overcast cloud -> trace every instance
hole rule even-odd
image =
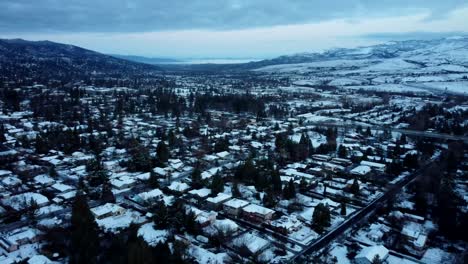
[[[426,37],[432,35],[443,35],[454,32],[468,32],[468,24],[466,20],[468,13],[466,0],[363,0],[359,1],[343,0],[183,0],[145,0],[135,1],[113,0],[1,0],[0,5],[0,36],[5,37],[21,37],[29,39],[47,39],[79,45],[105,52],[174,57],[187,56],[233,56],[237,57],[270,56],[293,52],[317,50],[332,46],[350,46],[371,44],[393,36],[408,36],[420,34]]]

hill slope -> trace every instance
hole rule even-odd
[[[5,77],[20,76],[23,78],[47,78],[70,79],[78,78],[84,76],[89,76],[110,75],[117,74],[121,76],[139,74],[156,71],[161,69],[153,65],[144,64],[113,57],[75,46],[45,41],[28,41],[20,39],[16,39],[6,40],[4,39],[0,41],[0,73]]]

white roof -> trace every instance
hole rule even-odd
[[[269,241],[258,236],[250,233],[244,233],[246,234],[240,236],[233,241],[235,245],[239,247],[244,245],[248,248],[250,252],[255,253],[256,253],[269,245]]]
[[[227,151],[223,151],[223,152],[216,153],[217,156],[221,158],[224,158],[230,155],[231,154]]]
[[[254,204],[250,204],[243,208],[242,210],[249,213],[254,213],[264,215],[270,214],[275,212],[275,211],[268,208],[264,207]]]
[[[50,184],[55,182],[55,180],[47,175],[43,174],[37,176],[35,176],[34,179],[35,182],[43,185]]]
[[[350,171],[353,174],[361,175],[365,175],[371,172],[371,168],[368,166],[364,165],[360,165],[356,167]]]
[[[24,209],[30,206],[31,206],[31,200],[35,201],[37,205],[43,205],[49,202],[48,198],[38,193],[27,192],[25,193],[19,194],[11,197],[11,198],[3,200],[4,204],[11,206],[13,209],[18,210]]]
[[[387,257],[389,253],[388,249],[382,245],[379,245],[375,246],[370,246],[363,249],[356,257],[356,259],[360,258],[364,258],[372,262],[375,256],[378,255],[381,260],[385,260]]]
[[[26,262],[29,264],[49,264],[53,263],[52,261],[45,256],[43,255],[36,255],[32,257]]]
[[[250,203],[249,202],[235,198],[225,202],[224,205],[232,208],[241,208],[246,206]]]
[[[155,246],[159,243],[164,243],[167,239],[170,233],[166,230],[158,230],[154,229],[154,227],[153,223],[148,223],[143,225],[139,228],[138,233],[137,232],[138,237],[142,237],[150,246]]]
[[[218,203],[226,200],[232,198],[232,195],[223,193],[218,193],[217,196],[213,197],[210,197],[206,199],[209,202],[214,203]]]
[[[73,187],[71,187],[71,186],[60,183],[56,183],[51,186],[51,187],[61,192],[65,192],[73,189]]]
[[[211,190],[207,188],[203,188],[201,189],[193,190],[189,191],[190,194],[198,196],[198,197],[203,198],[209,196],[211,194]]]
[[[370,167],[381,168],[381,169],[386,167],[386,165],[381,163],[372,162],[368,161],[361,161],[360,165],[361,164],[362,165],[366,165]]]
[[[102,216],[102,215],[118,213],[119,212],[125,210],[124,208],[116,204],[108,203],[105,204],[97,207],[92,208],[91,211],[96,217]]]
[[[137,195],[141,198],[141,199],[145,201],[149,199],[160,197],[162,197],[163,194],[161,190],[157,189],[155,189],[147,192],[143,192]]]
[[[170,190],[182,192],[190,188],[188,184],[177,181],[173,182],[172,182],[170,186],[167,187],[170,189]]]

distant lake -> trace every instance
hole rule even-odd
[[[181,60],[176,62],[170,63],[165,63],[168,64],[231,64],[244,63],[263,60],[263,59],[254,58],[236,59],[232,59],[228,58],[224,59],[220,58],[222,59],[186,59],[188,60],[179,59]]]

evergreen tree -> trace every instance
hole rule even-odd
[[[303,193],[307,192],[308,187],[308,183],[306,179],[305,178],[301,178],[299,185],[299,189],[301,193]]]
[[[166,206],[164,202],[165,201],[159,201],[152,207],[151,211],[153,212],[153,216],[152,218],[155,225],[156,229],[165,229],[169,227],[170,225],[170,215],[169,210]]]
[[[353,182],[350,188],[351,193],[355,195],[358,195],[360,190],[359,182],[358,181],[356,177],[353,181]]]
[[[237,198],[241,197],[241,194],[239,190],[238,183],[237,181],[234,181],[233,184],[231,192],[232,192],[232,196]]]
[[[0,124],[0,144],[4,143],[5,141],[6,143],[6,138],[5,136],[6,130],[4,126],[4,124]]]
[[[262,201],[264,206],[267,207],[272,208],[276,206],[276,200],[275,196],[271,191],[267,191],[263,197],[263,201]]]
[[[160,141],[157,146],[157,154],[159,161],[164,162],[164,163],[167,162],[170,156],[169,150],[164,142],[165,141]]]
[[[283,193],[283,197],[286,199],[291,199],[296,197],[296,191],[294,183],[292,179],[288,182],[288,184],[284,186]]]
[[[150,187],[156,189],[154,188],[159,188],[159,182],[158,175],[152,170],[151,169],[150,175],[148,181],[148,183]]]
[[[72,206],[71,227],[71,248],[70,263],[72,264],[91,263],[98,263],[99,246],[98,227],[88,205],[86,198],[82,193],[78,193],[76,196]]]
[[[191,174],[191,180],[193,189],[194,188],[200,188],[202,185],[202,181],[200,165],[201,164],[197,163],[194,168],[194,169]]]
[[[340,213],[341,215],[346,216],[347,212],[346,203],[344,202],[342,202],[340,206],[341,206]]]
[[[331,222],[331,217],[329,208],[325,205],[321,203],[315,207],[313,214],[312,220],[312,224],[314,228],[318,233],[322,233],[326,227],[329,227]]]
[[[113,193],[112,190],[111,185],[107,177],[106,179],[102,185],[101,198],[102,201],[113,203],[115,202],[115,198]]]
[[[211,184],[211,194],[212,196],[216,196],[219,193],[224,191],[224,182],[221,176],[217,173],[213,176],[213,178]]]
[[[346,158],[347,156],[347,151],[346,147],[345,147],[342,145],[340,145],[338,149],[338,157],[342,158]]]
[[[272,183],[273,191],[277,194],[281,193],[282,189],[282,183],[279,171],[276,169],[272,171],[272,176],[271,174],[272,180],[271,178]]]

